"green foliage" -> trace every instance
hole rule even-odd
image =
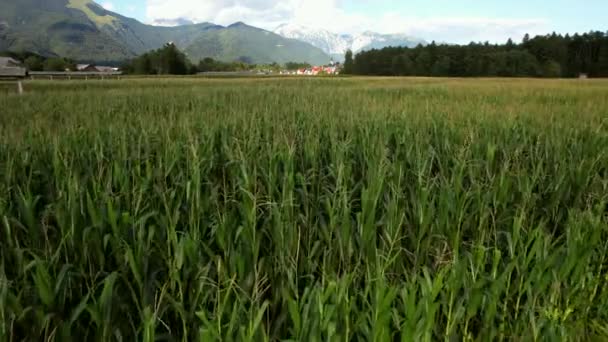
[[[46,71],[55,71],[62,72],[68,70],[75,70],[75,66],[73,62],[64,58],[63,58],[53,57],[55,58],[50,58],[46,59],[43,63],[43,70]]]
[[[184,75],[192,73],[194,70],[191,63],[183,53],[173,44],[169,43],[160,49],[146,53],[123,66],[123,70],[127,73],[136,74],[163,75]]]
[[[179,78],[131,79],[116,81],[28,81],[24,96],[0,94],[0,297],[0,341],[308,341],[603,341],[608,339],[608,206],[608,127],[606,123],[608,81],[409,79],[277,79],[217,80]]]
[[[212,58],[207,57],[200,61],[197,68],[199,72],[218,72],[241,71],[246,71],[251,69],[255,66],[242,62],[225,62],[217,61]]]
[[[543,65],[543,75],[544,77],[557,78],[562,76],[562,71],[561,66],[558,62],[551,60],[547,60]]]
[[[348,74],[353,74],[354,70],[354,65],[353,54],[351,50],[347,50],[345,54],[345,58],[343,70],[342,72],[345,74],[350,75]]]
[[[312,66],[308,63],[296,62],[288,62],[283,66],[288,70],[294,70],[310,68]]]
[[[404,54],[393,57],[392,70],[393,74],[398,76],[413,75],[415,72],[415,65],[411,58],[408,54]]]
[[[583,35],[564,36],[553,34],[531,38],[527,34],[521,44],[515,44],[510,38],[505,45],[496,45],[472,43],[467,46],[430,44],[413,48],[401,47],[391,47],[359,53],[355,58],[354,67],[355,74],[366,75],[431,76],[450,76],[463,77],[467,76],[534,77],[577,77],[582,72],[594,77],[604,77],[608,75],[608,34],[601,32],[591,32]]]
[[[431,69],[431,75],[434,76],[441,76],[450,74],[451,66],[451,58],[447,56],[442,56],[442,57],[436,60]]]
[[[44,68],[44,59],[38,56],[30,56],[24,60],[24,64],[29,71],[42,71]]]

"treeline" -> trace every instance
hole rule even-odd
[[[196,64],[192,63],[183,52],[182,52],[173,44],[167,44],[162,48],[146,53],[125,63],[121,68],[123,72],[128,74],[151,75],[182,75],[195,74],[201,72],[222,72],[245,71],[255,70],[278,71],[282,69],[293,70],[304,67],[309,67],[310,65],[306,63],[287,62],[284,66],[275,63],[264,65],[251,64],[241,60],[230,62],[219,61],[212,58],[204,58]]]
[[[212,58],[205,58],[196,64],[192,63],[174,44],[170,43],[159,49],[151,51],[126,62],[108,61],[103,64],[120,67],[124,74],[147,75],[187,75],[202,72],[261,71],[270,72],[277,72],[281,70],[294,70],[311,67],[309,63],[288,62],[283,65],[277,63],[265,64],[257,64],[247,63],[245,57],[235,61],[229,62],[219,61]],[[0,57],[10,57],[21,62],[24,67],[31,71],[77,71],[77,62],[72,59],[55,56],[47,57],[31,52],[0,51]]]
[[[218,61],[211,58],[205,58],[201,60],[196,68],[195,72],[220,72],[243,71],[250,70],[252,67],[252,65],[241,61],[227,62]]]
[[[577,77],[581,74],[586,74],[591,77],[608,77],[608,33],[598,32],[592,32],[582,35],[564,35],[552,34],[531,38],[527,34],[521,43],[517,44],[510,40],[505,44],[473,43],[466,45],[431,44],[424,46],[420,45],[414,48],[400,47],[392,47],[358,53],[352,60],[352,54],[346,56],[345,68],[353,74],[366,75],[480,77],[487,76],[510,77]]]
[[[58,71],[62,72],[67,70],[72,71],[76,70],[76,62],[68,58],[56,57],[46,57],[30,52],[1,52],[0,56],[9,57],[22,62],[24,67],[31,71]]]

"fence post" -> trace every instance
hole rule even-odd
[[[22,81],[20,80],[18,80],[17,85],[18,90],[18,94],[21,95],[23,94],[23,88]]]

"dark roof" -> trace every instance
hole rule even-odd
[[[76,70],[85,70],[89,68],[96,68],[96,65],[92,64],[77,64],[76,68],[78,69]]]
[[[12,58],[8,57],[0,57],[0,67],[15,67],[20,65],[20,62]]]

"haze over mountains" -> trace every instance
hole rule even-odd
[[[156,26],[144,24],[138,21],[107,10],[90,0],[0,0],[0,51],[33,52],[48,56],[62,56],[81,61],[97,62],[108,61],[122,61],[161,47],[168,42],[173,42],[194,61],[207,57],[225,61],[239,60],[251,63],[283,63],[291,61],[325,65],[331,57],[341,60],[345,51],[350,48],[355,52],[392,45],[407,46],[417,45],[421,41],[402,35],[384,35],[368,32],[358,35],[341,35],[326,31],[294,25],[283,25],[273,32],[250,26],[240,22],[227,26],[204,23],[195,24],[180,19],[159,23],[166,26]]]

